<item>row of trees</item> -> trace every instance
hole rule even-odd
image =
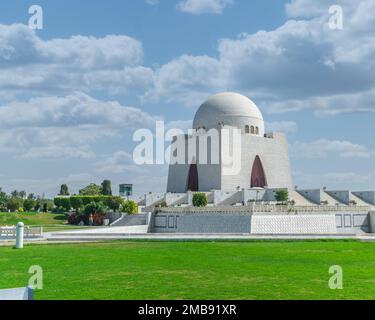
[[[97,195],[93,196],[85,196],[80,195],[68,197],[64,196],[56,197],[54,200],[55,206],[62,212],[68,212],[74,209],[75,213],[69,214],[68,221],[71,224],[78,224],[82,223],[87,224],[101,225],[109,210],[113,210],[114,212],[119,211],[129,214],[133,214],[138,213],[138,209],[137,204],[133,201],[126,201],[122,198],[117,196]]]
[[[78,196],[65,197],[67,196],[62,197],[60,196],[54,198],[54,205],[58,208],[60,212],[68,212],[73,209],[77,212],[84,211],[87,205],[94,203],[100,203],[104,205],[106,209],[106,211],[111,210],[115,212],[120,211],[125,212],[130,214],[137,213],[137,204],[133,201],[127,201],[122,198],[123,197],[115,196],[98,195],[92,196],[86,196],[76,195]]]
[[[0,211],[12,211],[10,212],[19,211],[44,211],[46,212],[53,209],[53,203],[51,200],[45,199],[32,193],[28,194],[24,191],[18,191],[16,190],[10,193],[9,195],[3,191],[0,186]]]
[[[104,180],[101,184],[100,186],[93,183],[90,184],[82,189],[79,190],[79,195],[87,195],[85,196],[94,195],[102,195],[111,196],[112,194],[111,180]],[[60,188],[59,196],[69,196],[70,194],[67,184],[62,184]]]

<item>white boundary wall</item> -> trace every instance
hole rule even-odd
[[[331,214],[305,215],[261,215],[253,214],[251,221],[251,233],[254,234],[333,234],[337,233],[336,226],[335,215]]]

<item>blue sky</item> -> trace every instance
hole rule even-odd
[[[235,91],[249,96],[262,110],[269,131],[284,131],[288,134],[294,181],[299,187],[322,187],[357,190],[375,189],[375,141],[374,137],[375,61],[375,0],[350,1],[346,0],[334,1],[343,8],[343,30],[333,30],[328,27],[330,0],[291,0],[281,1],[259,0],[153,0],[111,0],[88,4],[71,1],[37,1],[43,9],[44,29],[35,31],[28,28],[28,9],[35,1],[5,0],[0,3],[0,135],[0,185],[7,191],[23,189],[40,194],[55,195],[61,183],[67,183],[73,193],[89,182],[99,183],[105,178],[112,179],[115,191],[118,183],[134,183],[136,194],[165,190],[167,168],[163,166],[138,167],[132,162],[132,133],[140,127],[152,128],[156,119],[163,119],[171,126],[188,128],[199,105],[211,94],[226,90]]]

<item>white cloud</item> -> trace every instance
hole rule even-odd
[[[68,96],[58,97],[54,96],[35,98],[22,102],[14,102],[6,106],[0,107],[0,152],[10,152],[25,158],[54,158],[58,157],[69,158],[91,158],[95,155],[89,146],[103,138],[112,137],[121,133],[125,130],[154,126],[155,118],[137,108],[123,106],[115,101],[100,101],[82,93],[77,92]]]
[[[294,133],[297,131],[298,127],[297,123],[293,121],[277,121],[273,122],[268,122],[266,123],[266,127],[267,131],[272,132],[277,132]]]
[[[297,111],[312,110],[315,115],[320,117],[327,116],[334,116],[339,114],[358,113],[364,113],[375,112],[375,90],[374,89],[363,92],[350,93],[346,94],[335,94],[328,96],[320,96],[303,99],[288,100],[271,102],[267,104],[268,111],[271,113],[281,113]]]
[[[99,161],[94,164],[96,171],[100,173],[109,173],[118,174],[126,172],[136,173],[140,174],[146,171],[140,166],[135,165],[132,155],[125,151],[119,151]]]
[[[0,86],[3,90],[21,93],[25,92],[32,93],[39,93],[70,92],[74,89],[89,92],[99,89],[106,91],[125,94],[129,91],[143,90],[152,84],[152,70],[143,66],[143,50],[141,42],[133,38],[123,35],[108,35],[102,38],[90,37],[77,35],[66,39],[59,39],[43,40],[32,30],[25,25],[15,24],[11,25],[0,25]]]
[[[228,90],[240,92],[249,96],[269,112],[287,112],[311,109],[316,115],[329,116],[345,113],[374,111],[373,97],[375,90],[375,36],[373,31],[375,0],[361,0],[359,4],[347,1],[343,2],[345,10],[345,22],[343,30],[331,30],[328,26],[328,12],[329,4],[319,0],[308,11],[315,12],[310,20],[290,20],[275,30],[257,32],[253,34],[242,34],[236,39],[222,39],[219,43],[217,56],[192,56],[184,55],[169,62],[155,71],[154,78],[155,86],[145,94],[144,99],[154,99],[163,98],[170,102],[175,102],[195,107],[211,93]],[[295,15],[303,7],[304,1],[293,1]]]
[[[298,171],[293,173],[294,179],[299,189],[310,188],[321,188],[324,186],[328,188],[328,190],[349,190],[354,191],[375,190],[375,171],[362,171],[364,172],[356,171],[358,172],[351,171],[339,172],[341,171],[333,172],[326,172],[322,171],[314,172]]]
[[[285,5],[286,13],[288,17],[297,18],[309,18],[324,15],[324,14],[329,15],[329,8],[333,5],[339,5],[346,9],[353,6],[353,1],[349,0],[338,0],[333,2],[326,0],[293,0]]]
[[[326,179],[328,179],[336,181],[340,183],[344,182],[349,183],[356,183],[362,185],[366,183],[373,182],[375,179],[375,171],[371,171],[373,172],[362,173],[356,172],[335,172],[327,173],[324,175]]]
[[[196,107],[212,93],[229,90],[243,93],[255,100],[263,110],[273,112],[287,112],[311,109],[316,115],[327,116],[355,112],[368,112],[374,110],[373,100],[375,89],[375,36],[373,31],[375,0],[361,0],[358,5],[348,1],[337,1],[345,10],[345,20],[344,29],[339,31],[330,30],[327,24],[329,3],[325,1],[316,1],[294,0],[285,8],[290,15],[301,17],[313,17],[308,20],[290,20],[275,30],[240,35],[234,39],[220,39],[216,56],[198,56],[182,55],[157,68],[153,69],[142,65],[143,55],[142,45],[138,40],[125,36],[110,35],[102,38],[75,36],[68,39],[43,40],[25,25],[0,26],[0,86],[3,99],[12,99],[25,92],[36,94],[66,95],[76,90],[88,93],[97,92],[118,95],[134,94],[142,97],[142,101],[163,99],[167,102]],[[198,1],[196,6],[203,5],[204,1]]]
[[[113,68],[139,65],[143,59],[143,53],[142,44],[137,40],[127,36],[121,35],[108,35],[103,38],[88,37],[79,35],[66,39],[59,39],[43,40],[39,38],[33,30],[22,24],[14,24],[12,25],[0,25],[0,65],[12,66],[12,64],[25,65],[40,63],[60,64],[69,63],[70,67],[85,69]]]
[[[192,14],[196,15],[207,14],[222,14],[225,8],[234,3],[234,0],[182,0],[177,5],[177,9],[183,12]]]
[[[375,156],[375,150],[370,150],[365,146],[346,141],[334,140],[321,139],[308,142],[302,142],[298,141],[291,144],[290,149],[291,149],[291,153],[294,157],[315,158],[325,158],[329,156],[336,155],[342,158],[367,158]]]
[[[207,98],[211,93],[216,91],[215,88],[219,89],[226,83],[222,74],[222,69],[220,64],[216,59],[206,56],[192,56],[184,55],[164,65],[155,72],[155,86],[147,92],[143,98],[146,100],[158,99],[164,97],[169,102],[171,101],[181,103],[188,106],[196,106]]]

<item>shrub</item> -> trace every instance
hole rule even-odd
[[[55,197],[54,199],[54,203],[56,207],[61,207],[61,200],[60,202],[61,198],[62,197]]]
[[[111,209],[116,212],[117,211],[120,209],[121,205],[123,205],[124,201],[124,199],[120,197],[110,196],[112,197],[107,197],[106,201],[106,205]]]
[[[35,200],[31,199],[26,199],[25,201],[24,199],[23,206],[26,211],[30,211],[35,208],[37,202]]]
[[[70,211],[71,207],[70,198],[68,197],[55,197],[54,200],[55,205],[60,208],[61,207],[65,212]]]
[[[76,213],[77,211],[78,213],[83,206],[83,201],[82,197],[76,196],[72,196],[74,197],[70,197],[70,203],[73,209],[75,209]]]
[[[7,209],[13,212],[18,210],[22,205],[22,200],[19,198],[15,197],[11,197],[7,202],[6,207],[7,205]]]
[[[288,190],[284,189],[280,189],[276,191],[275,197],[276,201],[283,203],[285,203],[287,202],[289,197]]]
[[[103,225],[103,221],[105,217],[105,215],[96,213],[94,214],[93,215],[93,225],[98,226]]]
[[[193,196],[192,203],[193,201],[193,206],[198,207],[206,207],[207,205],[207,198],[205,193],[195,193]]]
[[[78,225],[83,219],[83,217],[77,213],[73,213],[68,216],[68,223],[74,225]]]
[[[92,202],[90,203],[84,207],[84,214],[85,216],[89,216],[91,214],[100,214],[104,215],[107,211],[108,208],[107,207],[103,202]]]
[[[48,211],[52,211],[54,208],[54,204],[53,200],[50,200],[50,199],[46,201],[47,207],[47,209]]]
[[[127,200],[129,201],[125,201],[122,206],[122,212],[129,214],[134,214],[138,213],[138,208],[137,203],[131,200]]]
[[[168,206],[166,202],[167,201],[163,201],[155,205],[156,208],[167,208]]]

